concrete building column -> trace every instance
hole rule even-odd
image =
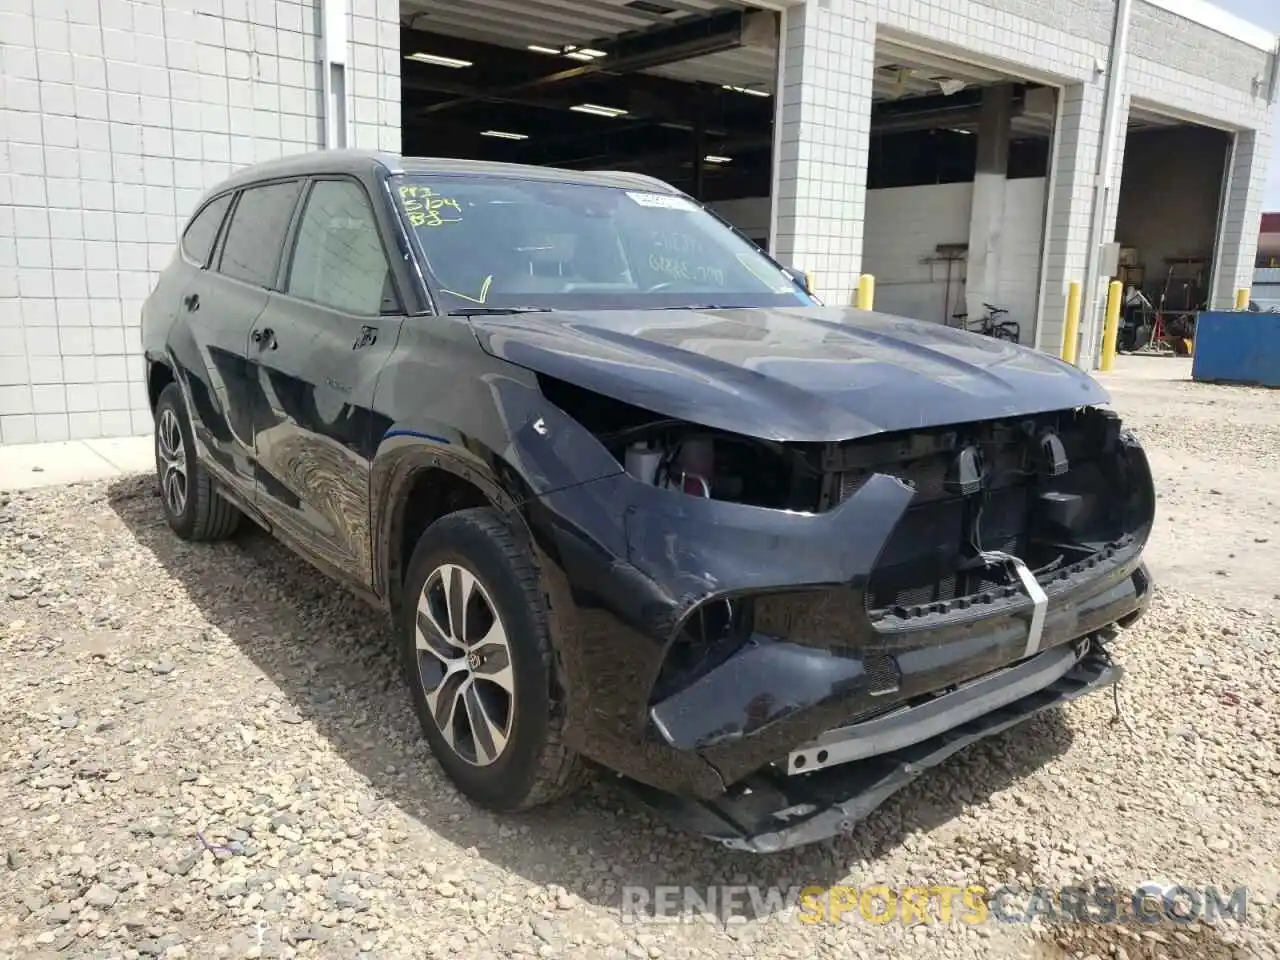
[[[1104,206],[1101,244],[1115,243],[1124,160],[1127,143],[1127,133],[1131,96],[1123,92],[1119,99],[1116,139],[1112,149],[1110,186],[1101,195]],[[1113,276],[1099,275],[1091,300],[1086,290],[1082,295],[1081,340],[1077,362],[1084,370],[1094,370],[1100,361],[1108,289]]]
[[[977,159],[971,206],[968,257],[966,272],[966,306],[971,322],[985,313],[984,303],[995,302],[1000,275],[1000,243],[1005,214],[1005,203],[1013,98],[1013,90],[1010,84],[984,88],[977,137]]]
[[[1210,305],[1214,309],[1229,309],[1233,304],[1236,289],[1252,287],[1258,238],[1267,173],[1267,162],[1271,154],[1270,131],[1252,131],[1237,132],[1230,158],[1220,225],[1216,245],[1216,268]]]
[[[1101,127],[1104,96],[1103,84],[1096,81],[1068,86],[1061,91],[1052,160],[1051,185],[1046,222],[1046,246],[1040,312],[1035,346],[1056,356],[1061,352],[1065,306],[1069,282],[1083,282],[1089,243],[1094,178]]]
[[[774,177],[771,248],[781,262],[811,273],[817,294],[830,304],[849,303],[860,275],[874,56],[874,24],[866,18],[866,5],[812,0],[801,6],[789,8],[782,16],[775,123]]]

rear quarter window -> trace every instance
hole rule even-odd
[[[181,240],[181,249],[187,258],[202,267],[207,266],[220,228],[231,203],[232,194],[227,194],[211,201],[202,208],[189,224]]]

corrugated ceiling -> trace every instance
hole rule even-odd
[[[647,72],[679,80],[693,82],[699,81],[725,85],[730,85],[772,92],[775,85],[776,75],[776,55],[773,49],[754,47],[740,47],[736,49],[720,52],[652,69]]]
[[[627,0],[405,0],[400,7],[404,21],[415,29],[521,49],[533,44],[557,48],[569,43],[582,45],[628,33],[669,25],[690,16],[702,16],[713,11],[747,7],[729,0],[647,0],[652,4],[672,10],[667,14],[624,6]],[[698,81],[772,90],[775,78],[775,55],[772,49],[743,47],[644,71],[684,81]]]
[[[504,46],[523,48],[532,43],[556,48],[567,43],[580,44],[672,23],[690,15],[702,15],[715,10],[742,6],[725,0],[650,0],[654,4],[673,9],[668,15],[625,6],[626,0],[402,0],[401,15],[415,29],[479,40]]]

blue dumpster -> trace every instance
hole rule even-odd
[[[1224,382],[1273,387],[1280,387],[1280,314],[1237,311],[1207,311],[1199,314],[1196,324],[1192,380],[1211,382]]]

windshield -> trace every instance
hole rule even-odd
[[[483,308],[600,309],[785,306],[813,303],[792,279],[751,244],[697,204],[681,196],[612,187],[488,176],[407,175],[396,178],[396,193],[413,229],[445,312]]]

